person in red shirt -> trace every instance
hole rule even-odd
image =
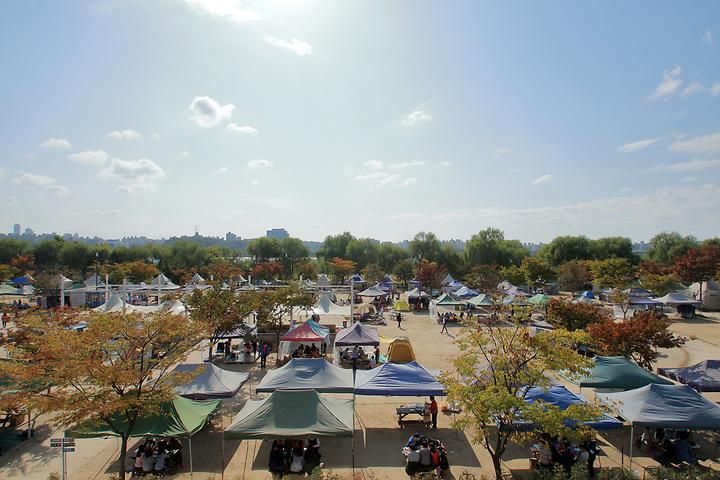
[[[432,427],[433,429],[437,429],[437,424],[438,406],[434,396],[430,396],[430,410],[432,421]]]

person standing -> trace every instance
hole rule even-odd
[[[401,328],[402,316],[400,312],[398,312],[396,316],[396,319],[398,324],[398,328]]]
[[[266,361],[269,350],[269,348],[266,342],[263,342],[262,346],[260,350],[260,368],[266,368]]]
[[[447,318],[448,317],[444,316],[442,318],[442,325],[441,334],[443,333],[447,333],[449,336],[449,332],[447,326]]]
[[[7,324],[8,319],[9,321],[9,314],[8,316],[7,312],[3,312],[2,317],[2,328],[6,328]]]
[[[360,354],[359,353],[358,346],[354,346],[351,355],[352,364],[353,374],[355,374],[357,370],[357,365]]]
[[[375,346],[375,360],[377,365],[381,364],[380,363],[380,350],[379,346]]]
[[[438,406],[434,396],[430,396],[430,410],[432,423],[432,427],[433,429],[437,429],[437,424]]]

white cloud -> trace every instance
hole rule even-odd
[[[226,166],[222,166],[214,171],[215,174],[223,174],[228,172],[229,170]]]
[[[696,154],[711,154],[720,153],[720,132],[716,132],[711,134],[691,138],[686,140],[676,141],[669,146],[670,150],[678,152]]]
[[[226,129],[229,131],[244,135],[258,135],[258,130],[251,126],[240,126],[234,123],[231,123],[227,125]]]
[[[668,165],[661,164],[653,168],[653,170],[657,170],[674,172],[698,171],[716,168],[720,168],[720,159],[706,160],[701,159],[691,160],[691,161],[676,163]]]
[[[553,179],[553,175],[549,174],[545,174],[532,180],[532,184],[538,184],[545,183]]]
[[[157,188],[156,184],[150,183],[131,183],[127,184],[119,185],[115,190],[119,192],[130,193],[141,193],[154,192]]]
[[[248,162],[248,167],[252,169],[269,168],[273,168],[274,164],[273,162],[265,159],[253,159]]]
[[[87,150],[85,151],[71,154],[67,156],[68,159],[76,162],[88,165],[101,165],[105,164],[109,157],[109,156],[105,151],[101,150]]]
[[[646,139],[624,144],[617,147],[617,150],[622,153],[629,153],[645,149],[659,141],[660,140],[659,136],[658,138]]]
[[[102,210],[104,209],[96,209],[90,212],[90,214],[94,216],[116,216],[121,214],[120,210],[116,209]]]
[[[142,138],[142,136],[139,132],[129,129],[124,130],[119,130],[111,131],[108,135],[108,137],[114,140],[120,140],[118,141],[127,140],[134,140]]]
[[[214,17],[223,18],[238,24],[242,24],[260,19],[261,15],[257,12],[250,9],[245,6],[245,2],[238,0],[184,0],[184,3],[197,13]]]
[[[72,145],[67,139],[63,138],[49,138],[40,144],[40,147],[46,149],[71,149]]]
[[[232,104],[221,105],[217,100],[207,96],[198,97],[194,98],[189,107],[192,114],[189,118],[194,121],[197,126],[203,128],[211,128],[216,126],[223,121],[229,119],[232,115],[236,107]]]
[[[702,38],[703,43],[710,44],[710,45],[714,43],[713,32],[709,29],[708,28]]]
[[[164,177],[165,173],[159,165],[148,159],[130,160],[112,159],[110,165],[99,173],[99,177],[118,179],[128,184],[147,184],[152,180]],[[117,188],[123,191],[129,191],[129,190]]]
[[[416,110],[404,116],[401,123],[405,126],[412,127],[419,123],[424,122],[430,122],[433,118],[430,114],[422,110]]]
[[[426,164],[424,162],[418,161],[410,161],[412,162],[395,163],[389,164],[389,168],[393,170],[399,170],[411,167],[418,167],[423,166]]]
[[[398,185],[398,186],[402,187],[411,185],[416,183],[417,181],[417,179],[413,177],[411,177],[406,179]]]
[[[370,160],[365,162],[364,161],[363,165],[368,168],[375,170],[379,170],[383,168],[383,162],[375,160]]]
[[[512,151],[511,149],[503,147],[497,147],[494,152],[496,156],[502,156],[511,153]]]
[[[683,182],[689,183],[696,182],[697,180],[697,178],[693,176],[686,176],[688,177],[684,177],[680,180]]]
[[[258,179],[254,179],[250,181],[251,185],[255,186],[259,185],[260,181]]]
[[[440,163],[439,162],[439,166],[444,168],[448,167],[452,165],[452,163],[448,161],[444,161]]]
[[[180,151],[179,153],[179,157],[182,158],[188,158],[190,156],[190,152],[186,151]]]
[[[374,187],[391,186],[402,187],[414,184],[417,180],[413,177],[403,179],[400,174],[390,174],[378,171],[368,174],[358,175],[353,178],[353,181],[369,185],[372,189]]]
[[[649,95],[648,99],[652,100],[671,95],[680,87],[683,81],[681,77],[682,73],[682,69],[679,65],[670,70],[664,72],[662,81],[651,95]]]
[[[720,95],[720,83],[715,83],[709,89],[712,94],[713,95],[718,96],[716,95]]]
[[[360,182],[380,181],[389,175],[383,172],[373,172],[375,173],[357,175],[353,179],[353,181]]]
[[[684,89],[681,95],[683,97],[702,92],[706,90],[706,89],[701,83],[697,82],[692,82]]]
[[[70,192],[67,187],[57,184],[57,180],[53,177],[28,173],[22,173],[13,180],[16,184],[23,186],[42,189],[46,191],[60,195],[66,195]]]
[[[288,41],[269,36],[264,36],[265,41],[271,45],[281,48],[289,50],[300,56],[312,55],[312,46],[306,42],[293,37],[290,41]]]

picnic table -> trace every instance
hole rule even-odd
[[[396,413],[398,417],[398,425],[403,426],[407,424],[422,424],[426,426],[431,426],[431,419],[429,409],[423,404],[415,404],[413,405],[402,405],[396,408]],[[421,417],[420,419],[415,418],[409,419],[405,418],[410,415],[417,415]]]

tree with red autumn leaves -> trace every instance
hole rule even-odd
[[[344,283],[346,277],[350,276],[355,271],[356,267],[356,263],[352,261],[337,257],[333,257],[329,264],[329,268],[331,273],[336,279],[340,284]]]
[[[422,259],[418,265],[416,273],[416,279],[421,282],[422,286],[432,289],[439,289],[441,286],[443,278],[447,275],[448,271],[444,266],[440,265],[436,262],[432,262]]]
[[[603,355],[624,356],[634,359],[640,366],[652,371],[652,365],[658,355],[657,348],[675,348],[684,344],[687,339],[674,335],[669,329],[671,322],[651,311],[642,311],[636,313],[632,318],[619,322],[610,319],[597,323],[590,324],[586,329],[592,339],[592,343]]]
[[[692,248],[684,255],[676,260],[675,266],[675,270],[682,280],[689,283],[698,282],[701,284],[700,293],[700,301],[702,301],[702,283],[712,279],[717,275],[720,268],[720,247],[710,244],[696,248]]]

